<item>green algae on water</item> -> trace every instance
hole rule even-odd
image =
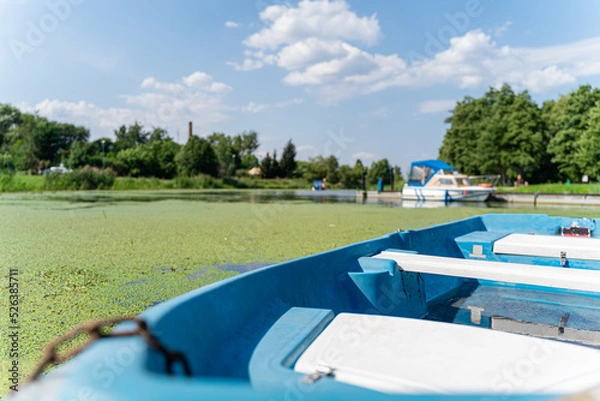
[[[214,203],[164,198],[156,202],[74,202],[66,196],[55,199],[30,194],[0,196],[0,268],[6,283],[8,269],[18,269],[20,285],[20,364],[22,373],[29,372],[40,357],[43,346],[52,339],[78,324],[90,319],[136,314],[155,304],[194,289],[237,274],[231,270],[220,270],[217,266],[273,263],[308,255],[378,236],[401,229],[412,229],[485,213],[491,210],[478,208],[405,209],[355,204],[323,204],[292,202],[254,203]],[[550,213],[593,216],[589,211],[552,209]],[[2,348],[1,370],[7,369],[8,349]],[[0,327],[7,327],[7,314],[1,314]],[[513,209],[509,212],[530,212],[534,209]]]

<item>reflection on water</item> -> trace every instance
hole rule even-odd
[[[442,202],[406,201],[395,198],[367,198],[357,197],[356,190],[334,190],[322,191],[300,190],[164,190],[146,191],[141,190],[137,191],[85,191],[69,192],[0,194],[0,204],[4,205],[17,204],[22,204],[27,201],[35,202],[58,201],[76,204],[78,208],[96,207],[104,205],[125,202],[153,202],[171,200],[210,202],[238,202],[255,203],[288,202],[305,203],[309,202],[320,203],[355,203],[388,207],[420,208],[461,207],[497,208],[521,207],[524,205],[516,205],[509,203],[481,202],[454,202],[447,204]]]

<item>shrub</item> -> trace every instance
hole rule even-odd
[[[87,166],[82,169],[67,173],[51,173],[45,176],[45,189],[52,190],[80,190],[103,189],[109,189],[113,187],[116,175],[111,169],[102,170],[92,167]]]

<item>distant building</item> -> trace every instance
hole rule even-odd
[[[261,171],[260,167],[255,167],[249,170],[248,170],[247,174],[251,176],[257,176],[261,175]]]

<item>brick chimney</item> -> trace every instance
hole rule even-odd
[[[192,121],[189,121],[188,124],[188,140],[192,138],[193,132]]]

